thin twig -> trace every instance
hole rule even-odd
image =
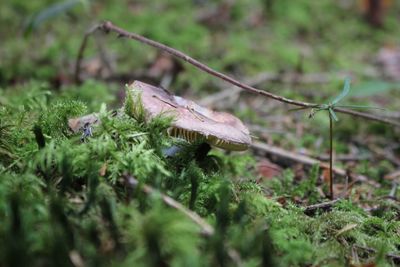
[[[297,162],[308,166],[319,165],[321,168],[328,169],[329,165],[322,162],[316,159],[300,154],[282,149],[282,148],[270,145],[265,143],[259,142],[253,142],[250,148],[266,153],[271,154],[277,157],[281,160],[284,160],[293,162]],[[380,188],[380,184],[372,180],[365,176],[358,174],[350,174],[353,181],[364,182],[376,188]],[[339,176],[344,177],[349,174],[344,170],[336,167],[333,167],[333,173]]]
[[[107,33],[111,31],[117,33],[119,37],[123,37],[136,40],[142,43],[159,49],[187,62],[201,70],[207,73],[241,88],[249,92],[264,96],[285,103],[301,107],[310,108],[316,107],[317,104],[294,100],[270,93],[266,91],[258,89],[243,83],[229,76],[215,70],[191,57],[180,51],[165,45],[142,36],[135,33],[132,33],[116,26],[112,23],[107,21],[91,29],[86,33],[79,51],[75,72],[75,80],[79,82],[79,76],[81,60],[83,56],[83,51],[86,45],[88,36],[89,35],[98,29]],[[395,121],[372,114],[368,113],[364,113],[342,108],[334,108],[335,111],[359,117],[392,125],[400,128],[400,122]]]
[[[398,127],[400,127],[400,122],[398,121],[394,121],[387,118],[382,117],[371,113],[365,113],[347,109],[341,108],[336,107],[335,109],[334,107],[334,111],[341,113],[348,114],[353,116],[362,118],[378,122],[380,122],[384,123]]]
[[[329,155],[330,153],[329,162],[329,178],[330,186],[329,184],[330,190],[330,199],[332,200],[334,199],[333,180],[333,119],[330,113],[329,113],[330,131],[330,137],[329,135],[330,141],[330,148]]]
[[[159,192],[164,203],[170,207],[175,209],[181,212],[198,225],[199,225],[202,230],[202,234],[205,236],[211,236],[215,234],[215,229],[196,213],[188,209],[178,202],[172,198]],[[241,258],[239,253],[234,249],[230,248],[228,244],[224,244],[227,250],[227,254],[236,265],[240,267],[243,266]],[[135,189],[139,185],[139,181],[132,176],[128,175],[124,176],[127,186],[131,189]],[[145,184],[140,186],[141,190],[145,193],[149,195],[158,192],[153,188]]]
[[[110,57],[107,53],[101,38],[103,37],[99,35],[95,35],[96,40],[96,44],[98,48],[100,56],[100,58],[102,62],[105,66],[106,69],[111,75],[114,71],[115,67]]]
[[[388,253],[384,255],[388,258],[390,258],[397,263],[399,263],[400,261],[400,255],[397,255],[392,253]],[[367,247],[359,245],[354,245],[354,247],[367,251],[371,253],[377,253],[377,250],[376,250],[372,248]]]
[[[79,50],[77,59],[75,67],[75,71],[74,76],[75,83],[80,84],[81,82],[79,74],[80,74],[81,66],[81,62],[83,58],[84,51],[87,45],[88,39],[92,34],[100,28],[99,25],[94,25],[96,26],[92,26],[85,34],[80,47]]]
[[[306,207],[304,211],[305,214],[310,215],[314,213],[319,209],[326,210],[327,210],[331,209],[333,205],[339,201],[341,199],[335,199],[330,201],[316,204],[312,205]]]
[[[195,223],[200,226],[202,230],[202,234],[209,236],[213,235],[215,231],[213,227],[209,224],[196,213],[193,212],[189,210],[169,196],[160,193],[162,199],[165,204],[173,208],[178,210],[184,214],[189,218]],[[126,183],[131,189],[135,189],[139,184],[139,181],[137,180],[132,176],[127,176],[125,177]],[[141,185],[141,188],[143,192],[149,195],[152,194],[156,192],[156,190],[151,187],[147,185]]]
[[[310,73],[306,74],[292,73],[282,73],[262,72],[250,78],[245,78],[243,83],[247,84],[254,87],[262,83],[269,82],[273,82],[285,84],[290,83],[299,83],[304,84],[313,83],[311,84],[320,83],[326,83],[335,79],[343,79],[349,75],[345,73],[330,74],[326,73]],[[237,94],[240,92],[240,88],[233,86],[229,85],[227,86],[220,86],[222,91],[216,92],[218,93],[211,94],[200,100],[201,105],[209,106]]]
[[[351,248],[352,260],[355,265],[358,266],[360,261],[359,260],[358,253],[357,255],[356,247],[353,245]]]
[[[345,162],[350,161],[356,161],[369,160],[373,157],[371,155],[367,154],[356,155],[350,154],[342,154],[340,155],[335,155],[335,161],[341,161]],[[313,157],[319,160],[325,161],[329,160],[329,155],[325,154],[326,155],[323,154],[319,155],[314,155]],[[304,153],[302,154],[310,156],[312,154]]]
[[[372,144],[368,144],[368,149],[380,157],[381,157],[389,161],[393,164],[397,166],[400,166],[400,159],[394,155],[393,151],[391,149],[387,148],[383,148],[379,146]]]

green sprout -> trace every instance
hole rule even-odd
[[[330,117],[334,119],[332,120],[339,121],[338,117],[334,111],[335,108],[344,108],[359,109],[368,108],[384,110],[383,108],[375,107],[371,106],[355,105],[338,105],[338,104],[341,100],[347,96],[350,91],[350,86],[351,80],[349,77],[345,79],[344,85],[342,91],[335,99],[327,104],[316,105],[316,106],[312,108],[308,118],[310,118],[314,117],[315,113],[322,110],[328,110]]]
[[[339,120],[335,112],[335,108],[365,109],[364,108],[385,110],[382,108],[370,106],[356,105],[338,105],[340,101],[341,101],[347,96],[350,91],[350,86],[351,80],[348,76],[345,80],[343,88],[341,93],[330,102],[323,104],[318,104],[312,107],[308,117],[313,118],[317,112],[324,110],[328,111],[329,118],[330,124],[330,144],[329,169],[330,191],[330,198],[334,200],[333,185],[333,121],[339,121]],[[304,109],[304,107],[296,110]]]

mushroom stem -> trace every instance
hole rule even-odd
[[[203,161],[206,157],[208,153],[211,149],[211,146],[207,143],[201,143],[197,149],[195,153],[195,157],[196,161],[200,162]]]
[[[198,145],[194,145],[197,146],[194,153],[194,159],[198,162],[202,162],[206,157],[208,153],[211,149],[211,147],[207,142],[206,144],[205,142]],[[173,146],[163,149],[163,151],[162,151],[164,156],[170,158],[174,157],[180,153],[184,149],[182,146],[174,145]]]

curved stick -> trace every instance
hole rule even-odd
[[[155,41],[147,38],[135,33],[129,32],[115,25],[109,21],[106,21],[90,29],[85,35],[80,48],[75,70],[75,80],[78,84],[80,82],[79,76],[81,61],[83,57],[83,53],[86,46],[89,35],[97,30],[101,30],[106,33],[111,31],[117,33],[119,37],[123,37],[135,40],[147,45],[157,48],[189,63],[199,69],[229,83],[249,92],[260,95],[277,100],[277,101],[300,107],[312,108],[318,105],[316,104],[294,100],[273,94],[267,91],[261,90],[243,83],[227,75],[217,71],[193,58],[180,51]],[[334,110],[340,113],[348,114],[354,116],[388,124],[393,126],[400,127],[400,122],[395,121],[372,114],[368,113],[364,113],[342,108],[334,108]]]

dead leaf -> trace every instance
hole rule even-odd
[[[329,168],[324,168],[322,172],[322,177],[325,184],[329,184],[330,182],[330,173]]]
[[[262,176],[264,178],[270,179],[277,176],[281,175],[282,171],[282,168],[278,165],[273,163],[266,159],[264,159],[257,163],[256,167],[258,174]]]

